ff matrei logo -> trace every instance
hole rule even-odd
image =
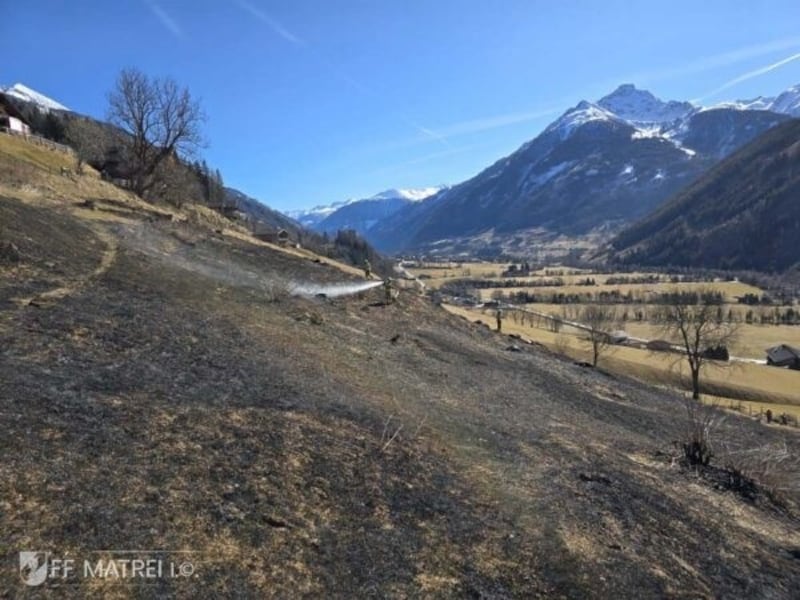
[[[39,586],[47,579],[48,571],[48,553],[36,551],[22,551],[19,553],[20,567],[19,565],[21,579],[27,586]]]

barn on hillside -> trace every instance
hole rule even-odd
[[[31,134],[30,126],[23,120],[22,116],[16,108],[0,93],[0,130],[11,134],[27,136]]]
[[[253,236],[262,241],[283,246],[289,245],[290,241],[290,235],[288,231],[284,229],[273,229],[259,223],[254,227]]]

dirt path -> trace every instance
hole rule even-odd
[[[117,240],[110,234],[97,228],[93,228],[93,232],[106,246],[102,253],[97,267],[87,275],[73,280],[64,285],[56,287],[31,297],[19,298],[14,299],[19,306],[23,306],[55,302],[75,293],[85,287],[90,282],[106,273],[113,263],[117,255],[118,246]]]

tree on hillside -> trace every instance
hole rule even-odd
[[[79,175],[83,173],[84,164],[98,161],[103,154],[102,140],[98,137],[97,132],[89,126],[87,126],[88,120],[82,117],[70,118],[65,127],[65,142],[72,147],[75,153],[76,161],[76,171]]]
[[[616,313],[613,306],[590,304],[583,309],[580,314],[580,320],[588,329],[588,335],[587,340],[592,349],[592,365],[596,367],[600,357],[612,344],[611,336],[609,335],[610,331],[617,323]]]
[[[692,298],[689,294],[674,294],[670,296],[670,301],[661,308],[658,316],[662,330],[666,336],[677,340],[690,370],[693,400],[700,400],[700,379],[703,368],[709,360],[727,357],[727,349],[737,336],[737,324],[723,320],[714,299],[714,294],[707,291],[701,291]]]
[[[227,204],[226,199],[226,194],[222,175],[219,169],[211,170],[205,160],[200,161],[195,161],[192,165],[192,169],[202,188],[202,200],[207,205],[215,207],[219,207]]]
[[[172,79],[151,78],[136,69],[126,69],[121,72],[108,98],[109,102],[108,116],[109,121],[127,133],[124,150],[130,171],[130,188],[141,197],[154,190],[158,184],[159,167],[169,158],[185,158],[194,154],[203,145],[201,126],[205,120],[205,115],[197,101],[191,97],[188,89],[182,88]]]
[[[369,261],[374,272],[382,276],[392,276],[394,263],[390,260],[383,257],[363,238],[354,230],[338,230],[333,242],[332,251],[325,254],[344,261],[352,265],[363,266],[365,259]]]
[[[156,196],[162,201],[177,207],[182,207],[185,203],[200,201],[203,197],[203,190],[202,183],[191,168],[183,163],[173,158],[168,158],[159,165],[154,175],[157,185],[150,194]]]

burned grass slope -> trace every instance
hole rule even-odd
[[[46,596],[165,597],[412,596],[457,597],[790,597],[800,581],[796,511],[762,499],[747,501],[669,463],[669,453],[681,433],[680,403],[639,384],[588,371],[534,349],[508,353],[506,339],[447,314],[407,292],[391,307],[370,296],[335,301],[298,299],[268,291],[265,281],[335,281],[344,276],[328,266],[179,223],[87,222],[75,211],[2,200],[0,207],[34,272],[2,270],[3,297],[42,291],[64,279],[84,282],[54,301],[38,305],[0,304],[0,504],[1,592],[12,598],[24,593],[14,567],[19,549],[43,549],[74,556],[101,549],[154,548],[196,551],[197,573],[191,580],[126,583],[91,581],[36,590]],[[760,442],[782,438],[796,451],[795,437],[733,419],[719,433]],[[96,272],[110,239],[117,251],[101,273]]]

